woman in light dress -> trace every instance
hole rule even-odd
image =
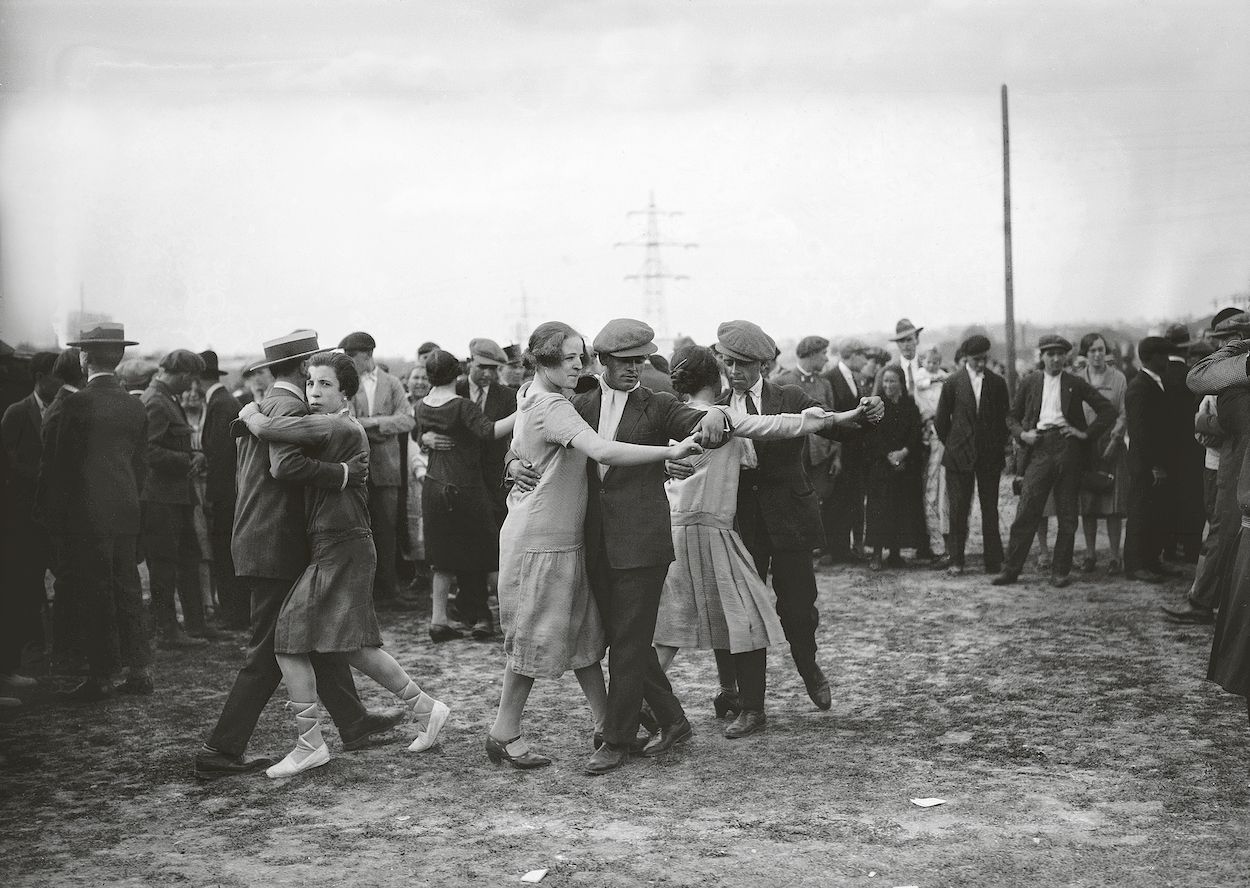
[[[948,506],[943,460],[944,446],[934,430],[934,420],[942,389],[949,375],[941,366],[942,356],[939,349],[933,348],[921,354],[922,372],[917,375],[915,400],[920,412],[922,425],[922,442],[928,447],[928,459],[923,471],[925,519],[930,548],[938,558],[941,566],[946,564],[946,540],[950,532]]]
[[[1086,546],[1086,555],[1081,564],[1081,572],[1090,573],[1097,569],[1096,548],[1098,518],[1105,519],[1109,540],[1110,557],[1107,567],[1107,575],[1116,575],[1122,571],[1121,548],[1123,521],[1127,508],[1129,476],[1127,448],[1125,442],[1127,423],[1125,400],[1127,381],[1123,373],[1108,363],[1108,347],[1105,339],[1099,332],[1087,333],[1081,340],[1079,351],[1086,359],[1085,367],[1078,372],[1116,408],[1118,416],[1114,426],[1098,440],[1090,443],[1089,466],[1112,473],[1114,480],[1109,490],[1101,493],[1085,489],[1080,490],[1080,509]],[[1085,408],[1087,422],[1093,422],[1094,411],[1086,403]]]
[[[449,707],[426,694],[391,655],[380,648],[382,643],[372,597],[376,555],[370,527],[366,488],[359,486],[340,490],[309,489],[306,513],[312,560],[285,598],[274,630],[274,648],[295,715],[298,738],[296,748],[265,773],[272,778],[287,777],[328,763],[330,755],[320,731],[316,677],[309,658],[310,653],[344,653],[349,664],[394,693],[411,712],[420,731],[408,749],[419,753],[433,745],[449,714]],[[368,452],[369,444],[363,428],[347,410],[359,387],[359,375],[350,358],[340,353],[318,353],[310,359],[306,389],[310,415],[301,417],[267,417],[252,403],[243,408],[239,417],[259,439],[299,444],[317,459],[338,463]]]
[[[603,627],[589,587],[585,562],[583,525],[587,502],[587,458],[609,465],[634,465],[680,458],[703,452],[693,439],[668,447],[635,445],[602,439],[580,416],[568,398],[588,357],[582,336],[566,323],[548,322],[539,326],[530,337],[524,361],[535,369],[534,379],[521,389],[511,451],[542,474],[535,488],[526,492],[514,488],[509,496],[507,517],[500,534],[499,606],[507,659],[498,714],[484,744],[488,757],[495,762],[507,761],[521,770],[550,765],[550,757],[533,752],[522,737],[521,720],[535,678],[556,678],[572,668],[590,705],[597,732],[601,730],[607,707],[607,694],[600,662],[606,649]]]

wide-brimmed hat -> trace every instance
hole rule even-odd
[[[520,364],[523,359],[523,349],[521,345],[517,344],[511,344],[503,347],[503,350],[507,359],[507,364]]]
[[[294,331],[288,335],[264,342],[264,360],[251,365],[249,370],[256,370],[289,360],[308,357],[331,349],[319,347],[317,331],[305,329]]]
[[[206,376],[223,376],[228,375],[228,371],[224,371],[219,368],[219,358],[217,353],[213,350],[206,350],[199,353],[200,358],[204,361],[205,367],[201,375]]]
[[[124,325],[120,323],[102,322],[81,331],[78,339],[67,343],[71,347],[84,347],[96,345],[107,345],[124,347],[138,345],[138,342],[125,339]]]
[[[1189,330],[1187,325],[1183,323],[1175,323],[1168,326],[1163,338],[1167,339],[1175,348],[1180,349],[1186,348],[1193,344],[1190,338]]]
[[[908,318],[902,318],[896,324],[895,336],[890,339],[893,343],[913,335],[917,335],[925,328],[921,327],[916,327]]]

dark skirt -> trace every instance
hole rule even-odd
[[[380,647],[382,643],[372,597],[373,580],[376,567],[376,555],[372,535],[366,530],[355,530],[344,533],[314,536],[310,541],[312,560],[286,597],[277,620],[274,647],[276,653],[291,654],[350,652],[366,647]]]
[[[1250,697],[1250,535],[1243,524],[1236,545],[1236,559],[1231,583],[1217,616],[1207,678],[1232,693]]]
[[[924,547],[928,540],[924,516],[923,493],[923,480],[909,458],[902,471],[894,470],[885,460],[874,460],[869,470],[866,513],[865,543],[869,548],[899,549]]]
[[[483,486],[462,486],[445,483],[427,475],[422,490],[422,510],[427,558],[432,568],[447,572],[491,572],[499,569],[499,528],[496,522],[493,506]]]

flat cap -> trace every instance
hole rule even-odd
[[[802,358],[815,354],[824,352],[829,346],[829,340],[823,337],[816,335],[809,335],[801,339],[797,345],[795,351],[797,357]]]
[[[979,334],[974,334],[966,339],[960,346],[960,351],[966,356],[971,356],[980,355],[988,353],[991,347],[991,343],[986,336]]]
[[[115,372],[117,376],[127,388],[147,387],[158,368],[155,363],[139,358],[125,359],[117,365]]]
[[[418,357],[422,357],[440,348],[438,344],[432,341],[426,341],[421,344],[418,349],[417,352]]]
[[[469,346],[470,360],[486,366],[502,366],[508,364],[509,360],[503,349],[493,340],[486,338],[475,338],[470,341]]]
[[[371,351],[376,349],[376,342],[370,334],[362,331],[358,331],[347,334],[340,342],[338,347],[346,352],[365,351]]]
[[[1038,341],[1038,351],[1044,353],[1051,350],[1059,350],[1067,352],[1072,350],[1072,344],[1062,336],[1052,333],[1041,335]]]
[[[1250,333],[1250,314],[1243,312],[1237,312],[1220,320],[1216,325],[1211,334],[1211,338],[1221,338],[1232,335],[1239,335],[1244,336]]]
[[[593,351],[599,354],[620,357],[633,357],[646,356],[657,352],[658,348],[654,343],[654,330],[646,323],[637,319],[619,318],[608,322],[595,338],[592,345]]]
[[[868,348],[867,344],[858,338],[851,337],[842,340],[839,345],[839,353],[842,358],[849,358],[856,354],[862,354],[867,352]]]
[[[1222,321],[1230,317],[1243,313],[1242,309],[1234,307],[1225,307],[1216,313],[1213,317],[1210,324],[1210,329],[1215,330]]]
[[[1171,344],[1177,348],[1185,348],[1193,344],[1190,338],[1189,331],[1187,325],[1182,323],[1175,323],[1168,326],[1164,336]]]
[[[717,341],[716,350],[723,356],[746,361],[772,361],[777,355],[777,348],[774,340],[757,325],[746,320],[733,320],[720,323],[717,332]]]

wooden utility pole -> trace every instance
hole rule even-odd
[[[1014,394],[1017,380],[1016,365],[1016,338],[1015,333],[1012,249],[1011,197],[1010,184],[1010,151],[1007,85],[1001,87],[1003,157],[1003,184],[1005,273],[1005,330],[1008,390]]]

